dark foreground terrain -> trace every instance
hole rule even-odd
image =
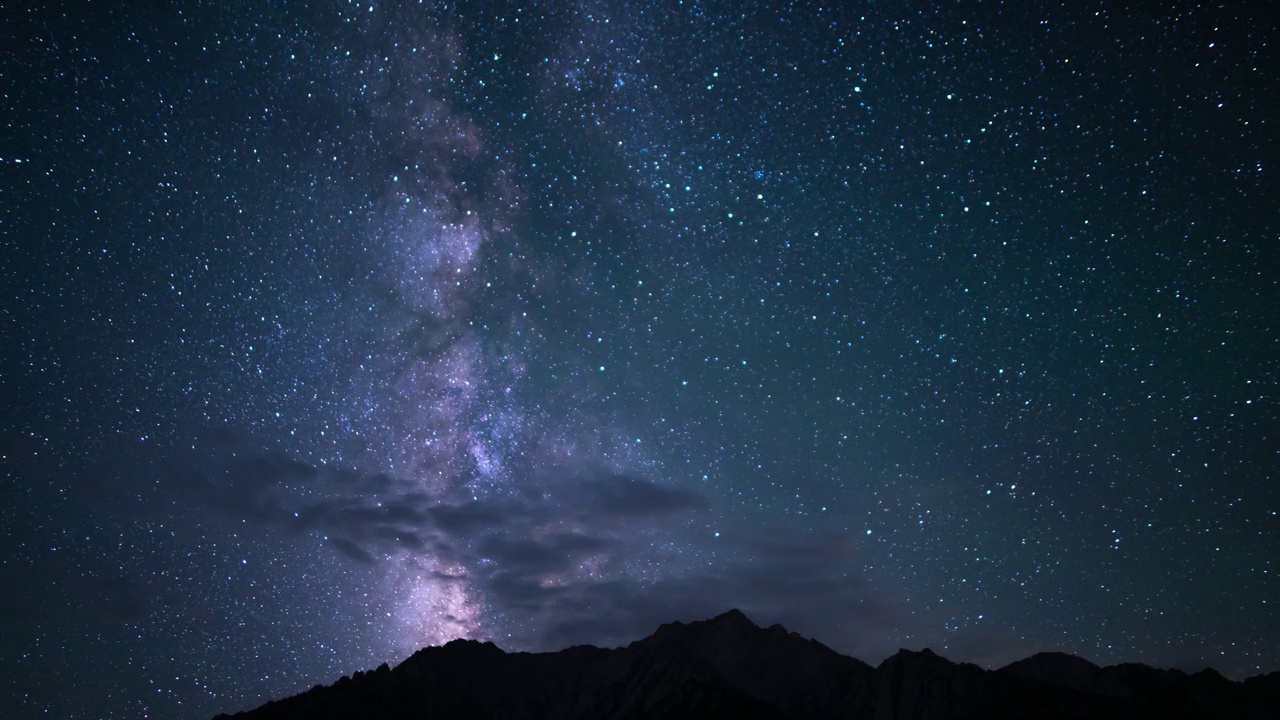
[[[779,627],[759,628],[740,612],[731,611],[705,622],[665,624],[649,637],[622,648],[575,647],[549,654],[507,653],[492,644],[461,640],[419,651],[393,669],[386,665],[231,717],[256,720],[355,718],[504,718],[846,718],[934,720],[968,718],[1267,718],[1280,718],[1280,672],[1233,683],[1210,669],[1193,674],[1129,664],[1101,668],[1074,656],[1045,652],[994,671],[949,661],[929,651],[900,651],[875,668]]]

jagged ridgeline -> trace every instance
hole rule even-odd
[[[232,717],[256,720],[404,718],[425,719],[754,718],[911,719],[1062,718],[1134,720],[1142,718],[1268,719],[1280,718],[1280,672],[1233,683],[1211,669],[1192,674],[1131,664],[1101,668],[1079,657],[1045,652],[991,672],[970,664],[956,664],[929,651],[900,651],[875,668],[780,627],[761,628],[736,609],[708,621],[665,624],[649,637],[617,650],[579,646],[552,653],[507,653],[491,643],[461,640],[419,651],[393,669],[386,665]]]

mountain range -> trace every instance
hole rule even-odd
[[[1132,664],[1103,667],[1063,653],[1040,653],[994,671],[950,661],[931,652],[902,650],[874,667],[776,625],[763,629],[734,609],[707,621],[663,624],[653,635],[621,648],[573,647],[552,653],[508,653],[489,642],[459,640],[418,651],[394,668],[384,665],[236,715],[217,717],[250,720],[380,718],[436,720],[500,718],[535,720],[607,718],[748,718],[766,720],[799,718],[929,720],[992,718],[1187,719],[1280,718],[1280,671],[1233,682],[1210,668],[1193,674]]]

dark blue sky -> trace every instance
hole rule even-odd
[[[206,717],[255,705],[462,635],[520,651],[629,642],[668,620],[704,618],[734,606],[874,663],[902,646],[995,667],[1043,649],[1192,670],[1210,664],[1235,679],[1280,669],[1279,292],[1275,26],[1260,7],[997,3],[822,5],[709,3],[326,4],[81,4],[15,11],[3,68],[4,479],[0,507],[0,713],[8,717]]]

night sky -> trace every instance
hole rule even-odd
[[[993,668],[1044,649],[1190,670],[1212,665],[1233,679],[1280,669],[1280,149],[1277,29],[1265,3],[934,3],[684,3],[69,3],[64,8],[8,6],[0,51],[3,423],[0,547],[0,716],[204,718],[249,707],[459,637],[490,639],[509,651],[626,644],[667,621],[702,619],[734,606],[873,663],[906,646]]]

